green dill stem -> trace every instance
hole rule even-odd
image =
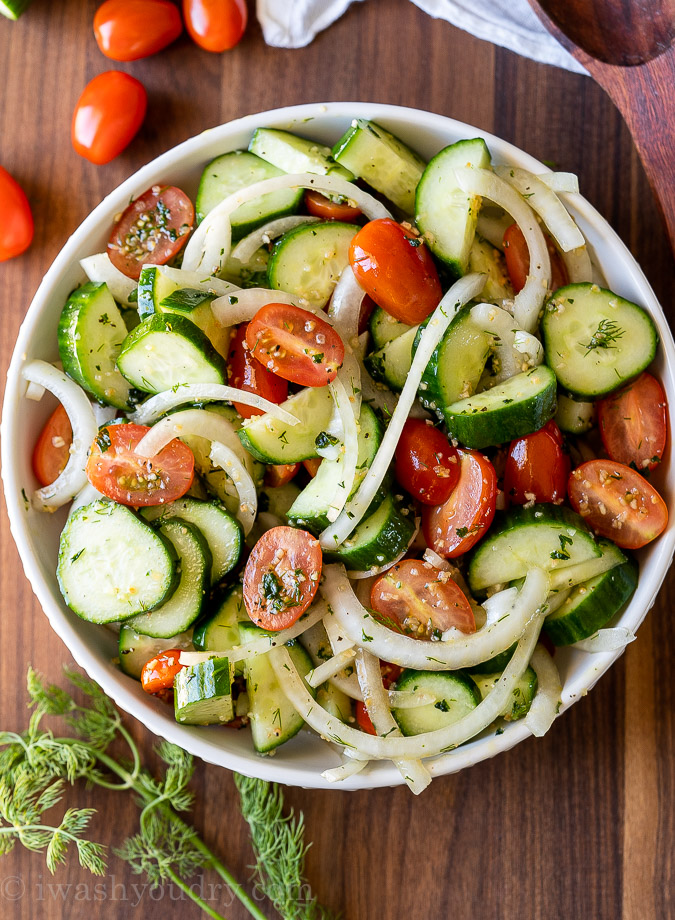
[[[266,916],[259,907],[219,860],[213,854],[198,836],[192,840],[193,846],[201,853],[208,858],[210,865],[219,876],[225,881],[228,886],[243,905],[256,920],[267,920]]]
[[[227,920],[223,916],[214,909],[194,892],[173,870],[169,868],[167,874],[174,884],[186,894],[206,913],[214,920]]]

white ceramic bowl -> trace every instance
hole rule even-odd
[[[294,130],[331,145],[357,116],[375,119],[427,157],[460,138],[483,135],[495,160],[542,173],[547,167],[514,146],[465,124],[427,112],[393,106],[358,103],[330,103],[290,107],[250,116],[208,131],[181,144],[142,168],[102,201],[66,243],[41,283],[21,328],[9,371],[2,423],[2,473],[11,527],[28,578],[51,624],[76,660],[119,706],[143,722],[152,731],[207,761],[262,778],[305,787],[353,789],[393,785],[403,782],[395,766],[385,762],[373,763],[364,771],[335,788],[322,779],[320,772],[340,762],[335,751],[306,730],[278,751],[273,759],[255,755],[247,732],[177,725],[170,709],[145,694],[138,683],[121,673],[111,660],[116,653],[116,638],[107,630],[82,621],[65,607],[58,588],[55,573],[59,535],[66,517],[65,509],[51,516],[26,510],[21,489],[30,495],[35,486],[30,459],[35,439],[48,414],[48,406],[24,399],[20,370],[26,359],[58,359],[56,332],[61,308],[71,290],[84,280],[77,260],[104,248],[114,215],[122,210],[130,200],[155,183],[173,183],[194,196],[203,166],[216,155],[246,146],[253,130],[260,125]],[[655,369],[667,392],[671,413],[675,405],[675,346],[665,317],[647,280],[624,244],[596,210],[580,196],[567,196],[573,215],[590,243],[611,289],[648,309],[662,336]],[[640,585],[619,622],[635,630],[651,607],[670,564],[675,543],[675,520],[657,542],[640,553]],[[431,762],[432,774],[452,773],[508,749],[529,735],[522,721],[508,725],[499,737],[491,732]],[[564,681],[563,710],[586,692],[618,656],[618,652],[594,655],[568,650],[555,655]],[[655,480],[671,508],[675,488],[675,472],[667,455]]]

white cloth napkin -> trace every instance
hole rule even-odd
[[[586,73],[585,69],[549,34],[526,0],[411,0],[420,8],[435,18],[441,18],[479,38],[509,49],[537,61],[580,73]],[[318,33],[330,25],[346,11],[352,0],[257,0],[257,14],[262,27],[265,40],[270,45],[287,48],[301,47],[310,43]]]

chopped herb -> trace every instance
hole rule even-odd
[[[450,708],[446,700],[438,700],[434,705],[434,709],[435,708],[442,712],[448,712]]]
[[[95,442],[101,452],[104,453],[111,447],[111,439],[107,428],[102,428],[95,438]]]
[[[615,342],[624,336],[625,331],[613,320],[603,318],[599,323],[598,327],[591,337],[588,344],[579,343],[586,349],[586,356],[596,349],[601,348],[605,349],[616,348]]]
[[[315,438],[315,445],[317,449],[324,449],[330,446],[338,445],[340,439],[322,430]]]
[[[177,310],[181,312],[190,312],[205,302],[213,300],[213,294],[205,291],[181,288],[163,298],[160,304],[161,308]]]

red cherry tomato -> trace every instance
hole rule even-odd
[[[371,589],[371,607],[378,613],[399,623],[404,633],[419,639],[439,639],[442,633],[454,626],[467,634],[475,631],[475,620],[473,610],[459,586],[444,572],[440,571],[424,561],[413,559],[405,559],[395,565],[376,580]]]
[[[597,459],[584,463],[571,473],[568,484],[569,499],[572,506],[598,534],[609,539],[622,548],[637,549],[652,541],[663,532],[668,522],[668,511],[665,503],[657,491],[641,475],[625,465],[612,460]]]
[[[147,662],[143,667],[141,674],[141,683],[144,690],[151,694],[157,694],[173,688],[175,677],[185,666],[180,664],[181,649],[170,649],[161,653]]]
[[[53,483],[65,467],[69,458],[69,452],[72,441],[72,428],[67,413],[63,406],[59,405],[47,421],[38,438],[33,452],[32,463],[33,470],[38,481],[42,487]]]
[[[367,331],[371,314],[377,306],[371,298],[367,295],[365,295],[362,302],[359,318],[358,329],[358,334],[360,335]]]
[[[539,431],[511,442],[505,466],[504,481],[504,491],[508,501],[514,504],[526,504],[532,501],[560,504],[564,501],[570,469],[569,457],[562,451],[562,435],[556,423],[551,420]]]
[[[311,190],[306,190],[304,196],[304,201],[306,209],[309,214],[325,220],[335,220],[345,222],[352,222],[358,218],[362,212],[358,207],[352,206],[344,201],[334,201],[330,198],[318,192]]]
[[[612,459],[641,470],[655,468],[660,461],[665,448],[667,433],[667,400],[661,384],[650,374],[645,372],[633,382],[597,403],[599,428],[605,450]]]
[[[508,272],[514,290],[517,294],[525,285],[529,271],[530,260],[528,247],[524,236],[517,224],[513,224],[505,231],[503,239],[504,253]],[[548,235],[544,233],[551,262],[551,290],[555,290],[568,284],[569,279],[565,265],[553,241]]]
[[[411,325],[420,323],[435,309],[442,297],[442,291],[438,275],[431,255],[421,237],[416,237],[393,220],[384,218],[368,222],[355,236],[350,247],[350,263],[360,285],[375,302],[398,320]]]
[[[147,94],[142,84],[132,76],[118,71],[107,71],[93,78],[83,91],[78,101],[74,112],[71,129],[72,146],[79,155],[98,165],[108,163],[125,149],[139,130],[144,120],[147,106]]]
[[[496,507],[497,477],[493,466],[481,453],[472,450],[458,449],[460,461],[460,478],[453,492],[444,504],[434,507],[426,507],[423,512],[422,529],[428,546],[440,555],[453,559],[466,552],[484,535],[492,521]]]
[[[243,593],[246,610],[252,621],[266,630],[277,631],[292,626],[311,604],[317,591],[322,569],[322,552],[318,540],[306,531],[284,526],[269,529],[255,544],[245,567],[243,579]]]
[[[358,699],[355,704],[355,715],[357,724],[362,731],[372,735],[377,735],[376,731],[368,714],[365,704]]]
[[[286,380],[267,369],[262,363],[252,356],[246,337],[248,324],[241,324],[237,328],[231,340],[228,355],[228,369],[229,381],[232,386],[260,396],[276,404],[284,402],[288,394],[288,384]],[[262,410],[240,403],[233,403],[237,411],[244,419],[257,415],[264,414]]]
[[[380,666],[382,677],[382,681],[385,689],[389,689],[398,679],[402,673],[403,669],[397,665],[384,661],[380,661]],[[365,704],[360,700],[355,703],[355,711],[356,721],[359,727],[364,731],[373,735],[377,734],[367,711]]]
[[[459,456],[457,451],[440,431],[424,421],[416,419],[408,419],[405,424],[395,452],[395,467],[397,481],[415,498],[426,505],[439,505],[447,501],[458,482],[460,473]]]
[[[245,0],[183,0],[183,13],[187,30],[194,42],[205,50],[216,53],[223,52],[236,46],[243,36],[246,28],[248,14]]]
[[[170,261],[183,248],[194,223],[194,208],[188,196],[178,188],[153,186],[129,204],[115,224],[108,245],[108,252],[111,262],[128,277],[137,280],[144,264],[162,265]]]
[[[94,18],[94,33],[99,48],[104,55],[114,60],[123,62],[136,60],[155,54],[173,42],[182,33],[182,23],[179,11],[169,0],[106,0],[98,9]]]
[[[145,458],[135,454],[135,448],[150,428],[132,423],[106,426],[100,430],[91,447],[86,469],[87,476],[91,484],[103,494],[119,503],[136,507],[158,505],[173,501],[185,494],[192,483],[194,468],[194,457],[190,449],[181,441],[174,439],[153,458]]]
[[[271,372],[293,383],[303,386],[322,387],[334,380],[344,358],[344,346],[337,332],[326,322],[314,314],[297,307],[285,304],[271,303],[258,310],[246,329],[246,341],[252,355]]]
[[[315,458],[310,458],[301,462],[312,480],[316,475],[321,464],[323,458],[317,457]]]
[[[286,484],[291,481],[298,471],[301,465],[298,462],[293,464],[270,465],[266,468],[264,480],[265,485],[271,488],[279,487]]]
[[[1,165],[0,167],[0,262],[6,261],[19,255],[27,249],[32,241],[34,233],[33,218],[28,200],[22,188],[16,181]]]

